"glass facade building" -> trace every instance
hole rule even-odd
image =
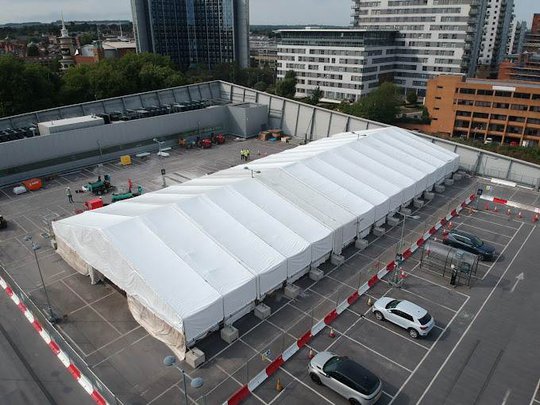
[[[186,69],[192,66],[200,65],[211,68],[221,63],[229,63],[236,62],[242,67],[247,67],[249,63],[249,0],[132,0],[132,9],[138,52],[152,52],[167,56],[182,69]]]

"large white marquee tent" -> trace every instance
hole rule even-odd
[[[132,303],[129,308],[143,308],[152,320],[145,319],[140,313],[133,314],[153,335],[165,341],[181,356],[185,347],[225,322],[230,322],[252,309],[256,301],[288,282],[292,282],[357,238],[367,235],[373,225],[383,223],[387,216],[445,179],[458,169],[459,156],[398,128],[388,128],[340,134],[251,162],[248,169],[242,165],[55,222],[53,226],[61,255],[80,272],[87,275],[90,268],[97,270],[126,292]],[[166,337],[162,332],[165,325],[175,331]]]

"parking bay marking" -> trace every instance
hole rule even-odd
[[[540,405],[540,400],[538,400],[537,401],[536,396],[540,389],[540,379],[539,379],[537,384],[535,388],[529,405],[533,405],[535,403],[539,403]]]
[[[454,315],[451,319],[447,326],[443,329],[442,333],[437,337],[433,345],[431,346],[412,372],[401,386],[395,396],[392,400],[389,405],[391,405],[398,396],[402,390],[414,375],[427,357],[436,346],[440,339],[445,333],[448,328],[453,322],[458,315],[469,300],[469,296],[467,298],[458,311]]]
[[[417,404],[421,403],[427,393],[431,388],[431,387],[440,374],[442,370],[446,365],[469,331],[477,318],[499,285],[517,257],[518,257],[521,251],[535,230],[537,228],[532,228],[529,234],[516,253],[512,260],[499,278],[496,284],[488,295],[472,320],[460,338],[434,376],[417,402]],[[396,395],[396,398],[399,393],[423,362],[425,358],[430,353],[428,352],[412,373],[402,386]],[[449,324],[450,325],[454,319],[461,311],[461,308]],[[444,330],[437,340],[445,333]],[[464,306],[468,300],[463,304]]]

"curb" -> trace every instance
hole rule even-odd
[[[373,276],[356,291],[318,322],[294,343],[286,349],[263,370],[259,373],[245,385],[235,392],[223,405],[238,405],[271,376],[288,360],[308,343],[315,336],[334,321],[337,317],[353,304],[364,294],[381,280],[385,276],[391,272],[396,268],[396,262],[392,261]],[[459,214],[468,204],[475,200],[476,196],[472,194],[463,202],[424,234],[418,240],[402,253],[403,260],[407,259],[433,235],[453,218]]]
[[[32,313],[20,299],[18,296],[0,275],[0,285],[4,290],[8,296],[17,306],[26,318],[52,351],[62,363],[73,377],[84,389],[98,405],[109,405],[105,399],[94,387],[91,382],[86,376],[82,374],[78,367],[74,364],[68,356],[52,338],[49,333],[45,330],[40,322],[36,319]]]

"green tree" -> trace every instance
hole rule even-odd
[[[417,105],[418,99],[418,97],[416,91],[411,89],[411,90],[408,91],[406,95],[406,100],[409,105]]]
[[[97,40],[97,34],[92,32],[83,32],[79,37],[79,41],[81,46],[88,45],[86,44],[90,44],[95,40]]]
[[[57,92],[59,84],[54,74],[47,68],[37,64],[25,63],[9,55],[4,56],[0,56],[0,92],[0,116],[8,116],[51,107],[55,104],[55,95]]]
[[[276,87],[276,94],[280,96],[290,98],[294,98],[296,91],[296,83],[297,85],[296,73],[292,70],[288,71],[283,79],[277,82]]]
[[[366,96],[356,103],[349,105],[344,105],[343,108],[344,112],[371,120],[389,124],[391,124],[395,122],[401,102],[401,98],[398,87],[394,83],[385,82],[379,86],[376,90]]]
[[[315,105],[317,105],[322,97],[323,97],[323,93],[320,89],[320,87],[317,87],[312,93],[310,96],[309,100],[310,104]]]
[[[27,56],[30,57],[38,57],[40,54],[39,49],[37,45],[32,43],[32,44],[27,47]]]
[[[265,92],[268,87],[268,84],[263,81],[259,81],[255,83],[253,87],[256,90]]]

